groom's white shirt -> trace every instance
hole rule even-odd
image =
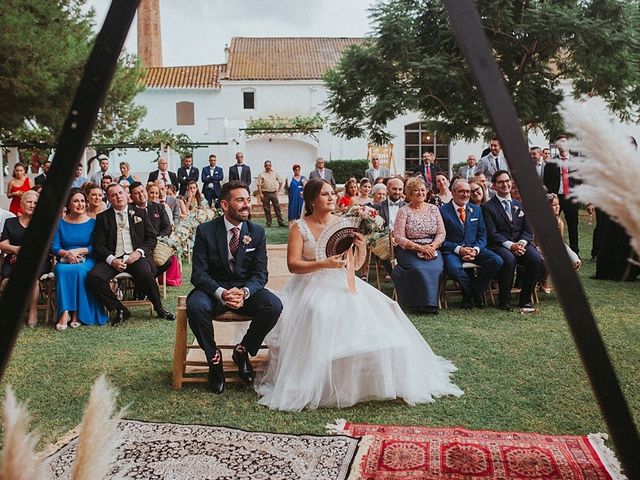
[[[228,259],[229,265],[232,271],[234,270],[233,257],[230,251],[229,244],[231,240],[233,235],[232,230],[235,226],[231,223],[224,217],[223,219],[225,224],[228,255]],[[226,304],[225,303],[222,298],[222,295],[226,289],[220,286],[214,293],[216,297],[222,304]],[[240,229],[238,231],[242,231],[243,222],[236,226]]]

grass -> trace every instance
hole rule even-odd
[[[170,390],[174,323],[148,317],[147,311],[139,308],[123,328],[99,327],[56,332],[50,327],[22,330],[1,386],[11,383],[19,400],[26,400],[43,444],[52,442],[78,424],[93,380],[103,371],[120,390],[119,404],[128,406],[128,417],[143,420],[232,426],[252,430],[298,433],[323,433],[325,424],[340,417],[359,422],[417,425],[460,426],[476,429],[531,431],[554,434],[583,434],[606,429],[554,294],[542,295],[540,313],[527,316],[490,309],[475,310],[470,314],[456,307],[457,299],[451,299],[450,308],[435,316],[410,316],[436,353],[452,360],[459,369],[453,379],[466,393],[460,398],[442,398],[432,404],[410,407],[398,401],[371,402],[344,409],[323,409],[298,413],[275,412],[258,405],[254,391],[242,385],[230,385],[222,396],[212,395],[204,385],[188,385],[178,391]],[[640,418],[640,321],[638,317],[637,284],[590,280],[595,265],[587,260],[580,274],[627,400],[636,418]],[[182,287],[169,289],[168,309],[175,309],[176,297],[190,291],[188,273],[184,271]],[[268,230],[269,242],[286,242],[286,230],[273,227]],[[582,222],[582,252],[590,252],[591,228]]]

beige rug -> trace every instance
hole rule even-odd
[[[341,480],[346,478],[358,444],[358,439],[342,436],[289,435],[246,431],[222,427],[142,422],[131,420],[123,420],[119,422],[120,443],[109,479],[187,479],[234,480],[238,479],[265,480]],[[71,467],[77,445],[77,436],[46,459],[47,479],[70,479]]]

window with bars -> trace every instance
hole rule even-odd
[[[405,169],[409,171],[418,167],[423,153],[429,151],[434,153],[436,162],[443,170],[448,171],[450,161],[449,159],[450,145],[445,137],[434,132],[426,130],[422,122],[416,122],[405,126]]]

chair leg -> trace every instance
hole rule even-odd
[[[173,364],[172,387],[174,389],[181,389],[185,372],[185,364],[187,356],[187,322],[186,305],[179,305],[176,318],[176,334],[174,347]]]

